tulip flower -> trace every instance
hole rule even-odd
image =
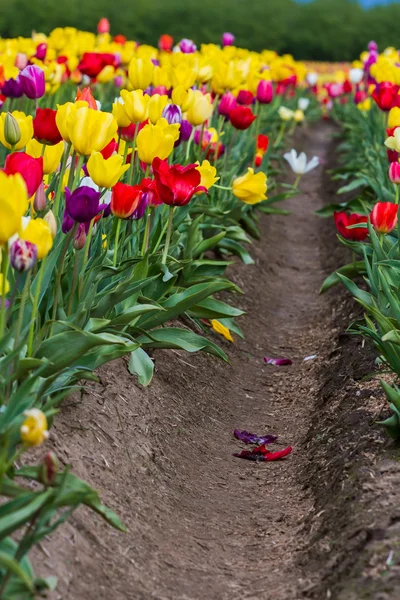
[[[19,81],[24,94],[31,99],[37,99],[42,97],[45,93],[45,76],[44,72],[41,68],[36,65],[29,65],[24,68],[19,75]]]
[[[165,52],[169,52],[172,50],[173,44],[173,37],[167,34],[162,34],[159,39],[158,45],[159,49]]]
[[[302,152],[299,156],[294,148],[289,152],[284,154],[284,157],[287,161],[295,174],[302,175],[312,170],[319,165],[319,161],[318,157],[314,156],[308,163],[306,153]]]
[[[229,116],[230,121],[233,127],[239,130],[247,130],[256,118],[249,107],[247,107],[238,105],[230,111]]]
[[[360,68],[351,68],[349,72],[349,77],[352,84],[358,85],[363,80],[364,74],[364,70]]]
[[[113,187],[110,206],[112,214],[120,219],[126,219],[130,217],[138,207],[142,193],[141,187],[137,185],[134,186],[122,183],[118,183]]]
[[[233,46],[235,42],[235,37],[232,33],[226,32],[222,34],[222,45],[223,47],[228,46]]]
[[[8,308],[9,304],[9,302],[6,298],[3,305],[3,300],[2,296],[4,296],[8,294],[10,290],[10,285],[8,280],[4,279],[4,275],[0,272],[0,307]]]
[[[133,58],[129,64],[128,77],[133,89],[136,90],[145,90],[152,82],[154,71],[154,66],[150,59]]]
[[[181,108],[177,105],[173,104],[167,104],[163,110],[162,114],[162,118],[166,119],[169,124],[177,124],[175,123],[182,124],[182,112]]]
[[[233,194],[241,201],[247,204],[256,204],[266,199],[267,183],[267,177],[265,173],[261,172],[255,174],[253,168],[248,168],[248,172],[244,175],[234,180],[232,187]]]
[[[69,102],[58,106],[57,110],[56,119],[56,124],[59,130],[62,137],[67,143],[71,142],[69,134],[69,125],[75,118],[75,114],[78,108],[87,106],[87,104],[83,102],[77,102],[75,103]]]
[[[156,157],[162,160],[167,158],[173,150],[174,144],[179,139],[179,124],[175,124],[169,125],[165,119],[160,119],[156,125],[148,124],[137,134],[137,150],[140,161],[150,165]]]
[[[389,178],[391,182],[397,185],[400,185],[400,164],[397,160],[395,161],[390,163],[389,170]]]
[[[391,150],[398,152],[400,152],[400,127],[397,127],[394,131],[393,136],[388,137],[385,142],[385,145]]]
[[[398,93],[399,87],[387,81],[377,85],[373,93],[372,92],[372,97],[381,110],[387,112],[395,106],[400,106],[400,97]]]
[[[88,223],[94,219],[106,206],[99,203],[101,194],[89,186],[80,186],[72,192],[67,187],[65,188],[66,208],[69,217],[78,223]]]
[[[45,192],[45,189],[43,181],[42,181],[39,186],[35,194],[33,203],[35,211],[37,212],[44,211],[47,205],[47,200]]]
[[[148,107],[150,99],[150,96],[144,95],[142,89],[138,89],[131,92],[129,92],[126,90],[121,90],[121,96],[124,103],[124,108],[126,113],[128,117],[132,123],[138,123],[142,122],[147,119],[148,115]]]
[[[116,61],[115,55],[110,53],[85,52],[81,60],[78,65],[79,71],[85,75],[91,78],[96,78],[99,74],[106,66],[111,65],[115,65]]]
[[[162,117],[164,109],[167,105],[169,100],[167,95],[153,94],[150,99],[148,106],[148,118],[151,123],[156,124],[158,120]]]
[[[213,166],[212,166],[208,160],[203,160],[202,165],[198,164],[196,168],[199,172],[201,176],[200,186],[209,190],[221,177],[216,177],[217,169]]]
[[[112,105],[112,113],[118,124],[118,128],[125,128],[131,125],[131,121],[126,112],[124,104],[121,98],[118,98]]]
[[[256,167],[260,167],[264,156],[268,149],[269,143],[269,138],[268,136],[263,134],[259,134],[257,138],[256,150],[255,159],[255,165]]]
[[[51,209],[44,215],[44,219],[47,223],[50,229],[51,234],[53,238],[54,240],[57,234],[57,223],[56,219],[52,210]]]
[[[59,462],[56,455],[50,451],[43,457],[42,464],[40,470],[40,482],[44,484],[47,487],[52,486],[56,479],[57,474],[59,470]]]
[[[105,34],[110,32],[110,24],[108,19],[106,18],[101,18],[99,22],[98,23],[97,28],[98,34]]]
[[[38,446],[48,439],[49,435],[48,428],[47,419],[44,413],[39,409],[33,408],[23,412],[26,418],[22,424],[20,430],[21,441],[27,446]]]
[[[273,89],[272,82],[267,80],[261,80],[258,84],[257,88],[256,97],[258,102],[262,104],[268,104],[272,102],[273,96]]]
[[[8,175],[12,175],[19,173],[25,181],[29,198],[31,198],[36,192],[43,180],[43,158],[34,158],[24,152],[16,152],[7,156],[5,163],[4,170]]]
[[[228,118],[230,113],[237,105],[237,101],[234,95],[230,92],[226,92],[222,97],[219,103],[218,108],[218,113]]]
[[[316,86],[318,82],[318,74],[314,72],[308,72],[306,76],[307,83],[312,87]]]
[[[25,214],[29,206],[27,189],[25,181],[20,173],[10,174],[0,170],[0,206],[4,203],[10,202],[20,218]],[[0,220],[0,227],[4,225],[2,216]]]
[[[76,152],[82,156],[90,155],[92,152],[101,151],[117,133],[118,127],[117,123],[112,114],[91,109],[86,106],[78,107],[70,119],[67,120],[67,127],[70,140]]]
[[[10,263],[13,269],[19,272],[25,272],[31,270],[36,263],[38,254],[37,246],[31,242],[20,239],[16,239],[11,245],[9,249]]]
[[[173,103],[179,105],[183,112],[187,112],[194,98],[194,90],[190,89],[186,89],[186,87],[182,85],[177,85],[172,91],[172,96],[171,98]]]
[[[212,116],[213,109],[209,95],[204,95],[198,90],[193,94],[193,98],[187,112],[187,120],[194,126],[198,126],[203,124]]]
[[[364,241],[368,236],[368,229],[363,227],[359,227],[348,229],[349,226],[360,224],[368,222],[368,217],[355,213],[349,215],[344,212],[334,212],[334,219],[336,227],[339,233],[343,238],[354,241]]]
[[[389,202],[377,202],[374,207],[370,215],[370,219],[373,226],[376,231],[381,234],[385,234],[389,233],[396,227],[398,220],[398,213],[399,205]]]
[[[201,185],[201,175],[196,164],[190,164],[185,166],[177,165],[169,166],[167,161],[159,158],[155,158],[152,163],[153,170],[158,192],[161,199],[164,203],[173,206],[183,206],[189,203],[194,194],[198,192],[203,192],[207,193],[207,188]]]
[[[298,101],[298,109],[304,112],[305,111],[306,111],[309,106],[310,102],[310,100],[309,98],[301,97]]]
[[[282,121],[288,121],[293,119],[294,115],[294,111],[283,106],[281,106],[278,111],[278,113]]]
[[[124,173],[128,170],[130,165],[123,165],[123,157],[117,154],[116,154],[105,160],[100,152],[95,152],[90,157],[87,164],[87,169],[90,176],[95,183],[100,188],[113,188],[120,179]]]
[[[85,247],[87,239],[87,231],[85,225],[85,224],[80,223],[75,233],[73,241],[73,246],[75,250],[79,251],[83,249]]]
[[[48,48],[46,43],[41,43],[37,45],[35,57],[39,60],[42,61],[44,61],[45,60],[47,52],[47,48]]]
[[[42,259],[47,256],[53,245],[53,238],[49,224],[43,218],[38,218],[34,219],[30,219],[26,227],[21,231],[21,239],[28,241],[37,246],[37,256],[38,260]]]
[[[143,194],[147,195],[148,206],[153,207],[160,206],[158,205],[164,204],[160,198],[158,193],[156,181],[148,178],[146,178],[141,181],[140,186],[142,190]]]
[[[3,85],[1,89],[1,93],[5,96],[9,98],[19,98],[23,95],[23,91],[18,77],[15,79],[11,78],[6,81]]]
[[[139,220],[143,217],[145,213],[147,208],[150,204],[151,197],[149,193],[143,191],[142,185],[140,185],[142,192],[139,197],[139,201],[136,208],[131,214],[129,218],[132,220]]]
[[[7,196],[0,189],[0,248],[6,244],[11,237],[20,232],[22,221],[21,214],[17,207],[14,204],[11,198]]]
[[[98,110],[98,106],[97,102],[93,96],[90,87],[86,87],[81,90],[82,89],[78,89],[77,92],[75,102],[86,102],[89,108],[93,109],[94,110]]]
[[[250,91],[246,90],[240,90],[237,96],[237,103],[244,106],[248,106],[253,103],[254,98],[253,94]]]
[[[388,116],[387,125],[388,129],[395,129],[395,128],[400,126],[400,107],[394,107],[390,109]]]
[[[179,46],[180,51],[185,54],[189,54],[194,53],[196,52],[197,48],[193,41],[189,39],[185,38],[180,41]]]
[[[33,137],[33,131],[32,116],[26,116],[25,113],[18,111],[14,111],[10,114],[15,120],[18,126],[20,134],[19,141],[14,144],[8,142],[5,134],[6,132],[6,121],[8,113],[1,113],[0,118],[0,141],[6,148],[10,149],[14,146],[14,150],[22,150]]]
[[[117,152],[118,148],[118,142],[114,139],[113,139],[101,150],[101,154],[104,159],[106,159],[110,158],[113,154]]]
[[[49,108],[42,109],[37,107],[35,118],[33,120],[34,136],[40,143],[52,145],[59,143],[62,139],[62,137],[56,123],[56,117],[57,111]]]
[[[27,144],[27,154],[37,159],[42,158],[43,162],[43,170],[44,174],[50,174],[55,172],[60,164],[64,151],[64,143],[62,141],[55,145],[46,145],[40,144],[37,140],[33,139]]]
[[[300,109],[296,109],[298,110],[294,111],[293,118],[293,120],[297,123],[304,121],[305,116],[303,111]]]

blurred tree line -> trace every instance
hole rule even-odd
[[[47,33],[57,26],[74,26],[84,30],[95,31],[98,20],[102,17],[109,17],[112,34],[121,33],[137,41],[155,44],[160,34],[169,32],[177,40],[187,36],[198,43],[219,42],[222,32],[230,31],[236,35],[237,45],[257,50],[268,48],[274,49],[281,53],[289,52],[299,59],[338,60],[351,60],[358,56],[370,39],[375,39],[381,49],[389,45],[399,45],[398,29],[400,21],[400,3],[363,10],[356,0],[316,0],[308,4],[298,4],[292,0],[67,0],[0,0],[0,34],[4,37],[29,36],[33,30]]]

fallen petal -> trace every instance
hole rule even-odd
[[[292,365],[292,360],[288,358],[276,358],[264,357],[264,360],[266,364],[268,364],[278,366]]]
[[[279,460],[285,457],[291,453],[293,449],[291,446],[288,447],[282,450],[275,452],[271,452],[267,450],[264,454],[264,459],[267,461],[272,461]]]
[[[235,438],[246,444],[270,444],[277,440],[277,436],[271,435],[260,436],[256,434],[251,433],[244,430],[242,431],[235,429],[234,434]]]
[[[282,450],[276,452],[272,452],[266,449],[264,444],[250,451],[244,450],[240,453],[234,453],[233,456],[236,457],[249,460],[261,462],[266,462],[279,460],[285,457],[291,453],[293,448],[290,446]]]
[[[304,358],[303,360],[306,361],[312,360],[318,357],[317,356],[315,353],[315,355],[311,355]]]

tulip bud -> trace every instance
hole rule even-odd
[[[34,198],[34,208],[36,212],[40,212],[45,210],[47,203],[47,199],[45,193],[44,187],[44,183],[42,182],[37,190],[35,195]]]
[[[398,220],[398,205],[390,202],[377,202],[374,207],[370,215],[371,224],[378,233],[384,234],[389,233],[396,227]]]
[[[21,139],[21,133],[20,128],[17,121],[9,111],[5,118],[4,130],[4,134],[5,140],[11,147],[15,146]]]
[[[28,56],[24,53],[17,53],[16,56],[15,61],[15,65],[21,72],[28,64]]]
[[[197,48],[193,41],[189,39],[185,38],[181,40],[179,44],[179,48],[181,52],[186,54],[188,53],[192,53],[196,52]]]
[[[223,47],[227,46],[231,46],[234,45],[235,41],[235,37],[232,33],[226,32],[222,34],[222,45]]]
[[[169,104],[164,107],[162,114],[162,117],[166,119],[170,125],[171,124],[182,123],[182,112],[181,108],[177,105],[173,104]]]
[[[84,225],[80,224],[79,226],[73,242],[73,247],[78,251],[84,248],[86,241],[86,237],[87,237]]]
[[[268,104],[272,101],[273,95],[273,89],[271,81],[261,80],[257,87],[257,100],[262,104]]]
[[[47,223],[49,226],[52,237],[55,238],[57,233],[57,222],[54,214],[52,210],[50,210],[45,214],[44,219]]]
[[[40,43],[37,47],[35,57],[40,60],[42,61],[45,59],[47,51],[47,44],[45,43]]]
[[[57,474],[59,470],[59,462],[57,457],[54,452],[49,451],[43,458],[43,461],[40,470],[40,481],[46,486],[51,486],[54,482]]]
[[[227,119],[229,116],[229,114],[233,108],[235,108],[237,101],[234,95],[230,92],[226,92],[222,97],[219,104],[218,109],[219,114],[225,116]]]
[[[242,105],[248,106],[249,105],[253,103],[254,98],[253,94],[249,91],[245,90],[240,90],[237,97],[237,102]]]
[[[391,162],[389,169],[389,178],[392,183],[399,185],[400,183],[400,163],[398,162]]]
[[[109,33],[110,29],[110,24],[107,18],[101,18],[97,26],[97,30],[99,34],[102,34]]]
[[[20,239],[16,239],[9,248],[10,265],[18,272],[23,272],[31,270],[37,261],[37,246],[34,244],[28,241]]]

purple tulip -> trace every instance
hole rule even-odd
[[[192,132],[193,128],[192,126],[187,120],[183,119],[180,125],[180,136],[176,142],[175,141],[174,147],[178,147],[182,142],[186,142],[190,139]]]
[[[73,219],[69,216],[67,210],[65,210],[63,215],[62,226],[62,232],[65,234],[69,232],[73,227],[75,223]]]
[[[75,250],[79,250],[83,249],[86,243],[87,235],[86,229],[84,224],[81,223],[78,228],[74,237],[73,244],[73,248],[74,246]]]
[[[272,102],[273,96],[273,87],[271,81],[261,80],[257,87],[257,91],[256,96],[258,101],[262,104],[268,104]]]
[[[234,45],[235,41],[235,37],[232,33],[226,32],[222,34],[222,45],[223,47],[227,46],[231,46]]]
[[[378,46],[376,42],[372,40],[368,43],[368,49],[371,53],[371,51],[377,52],[378,50]]]
[[[222,97],[220,101],[218,106],[218,110],[219,114],[224,116],[228,119],[230,111],[237,105],[237,101],[234,95],[230,92],[226,92]]]
[[[76,189],[72,192],[66,187],[65,189],[66,205],[66,211],[71,219],[79,223],[86,223],[91,221],[104,207],[99,204],[101,192],[97,192],[92,188],[87,186],[83,186]]]
[[[169,124],[177,124],[175,123],[181,124],[182,122],[182,112],[181,108],[177,105],[172,104],[168,104],[163,110],[162,115],[162,117],[166,119],[167,120]]]
[[[179,46],[180,49],[182,53],[192,53],[196,52],[197,48],[193,41],[189,39],[185,38],[180,41]]]
[[[18,77],[15,79],[11,78],[7,80],[4,84],[2,88],[2,94],[7,97],[12,98],[18,98],[23,95],[23,91]]]
[[[240,431],[235,429],[234,434],[235,438],[242,442],[246,444],[257,444],[255,445],[264,444],[269,444],[273,443],[277,440],[277,436],[271,435],[260,436],[256,434],[250,433],[246,431]]]
[[[143,216],[145,212],[149,202],[149,195],[147,192],[143,192],[141,196],[140,200],[136,209],[129,218],[133,220],[140,220]]]
[[[36,65],[29,65],[23,69],[19,75],[19,79],[23,92],[28,98],[33,99],[37,99],[42,97],[45,93],[45,78],[44,71]]]
[[[37,246],[31,242],[20,239],[16,239],[11,245],[9,251],[10,263],[13,268],[14,269],[19,272],[23,272],[31,270],[37,261]]]

